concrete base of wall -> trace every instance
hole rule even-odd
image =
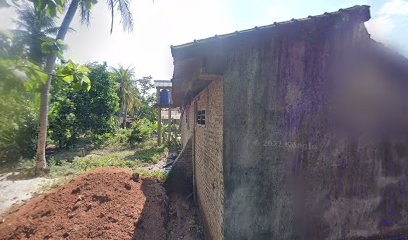
[[[192,161],[192,140],[190,139],[184,147],[180,154],[176,159],[171,170],[170,171],[166,181],[165,181],[164,185],[169,192],[175,192],[183,194],[189,194],[193,192],[193,184]]]

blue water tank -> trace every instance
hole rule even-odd
[[[170,105],[170,94],[169,90],[165,89],[162,89],[160,92],[160,97],[159,101],[160,105]]]

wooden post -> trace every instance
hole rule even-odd
[[[176,145],[177,141],[177,124],[176,124],[173,126],[174,136],[173,140]]]
[[[158,111],[158,140],[157,138],[158,145],[161,145],[161,136],[162,131],[161,128],[162,130],[161,117],[162,119],[161,112],[161,108],[159,105],[158,109],[159,113]]]
[[[157,141],[158,145],[161,145],[162,126],[161,123],[162,116],[161,115],[161,109],[162,111],[160,104],[160,88],[158,87],[156,87],[156,101],[159,106],[158,109],[158,134]]]
[[[168,114],[168,141],[170,144],[171,140],[171,131],[172,133],[171,128],[172,123],[171,116],[171,108],[169,105]]]

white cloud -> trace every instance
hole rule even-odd
[[[367,28],[369,33],[370,33],[372,38],[379,41],[386,41],[388,36],[393,30],[395,26],[391,20],[389,16],[381,16],[367,22],[366,25]]]
[[[386,2],[382,7],[380,10],[380,14],[383,15],[408,15],[408,1],[402,0],[391,0],[393,1]]]
[[[377,14],[377,16],[366,23],[367,28],[373,39],[384,42],[388,42],[391,40],[390,37],[392,33],[396,26],[393,21],[396,15],[408,15],[408,0],[392,0],[385,3],[381,8]]]

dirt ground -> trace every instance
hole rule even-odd
[[[32,199],[20,206],[13,207],[0,221],[0,239],[144,239],[148,240],[175,239],[201,239],[201,231],[197,223],[196,211],[192,203],[188,202],[185,197],[174,195],[167,196],[164,187],[155,179],[140,179],[136,181],[131,172],[118,168],[100,168],[82,175],[59,187],[47,193]]]
[[[19,173],[11,172],[12,173],[0,174],[0,215],[7,211],[13,204],[21,203],[26,200],[31,198],[34,194],[40,190],[42,185],[53,182],[52,180],[45,178],[40,178],[22,179]]]
[[[184,196],[177,194],[173,193],[169,195],[170,202],[169,211],[169,216],[170,220],[167,226],[167,240],[176,240],[180,239],[187,240],[196,240],[203,239],[203,231],[202,227],[198,223],[198,209],[193,203],[191,198],[188,199]]]

